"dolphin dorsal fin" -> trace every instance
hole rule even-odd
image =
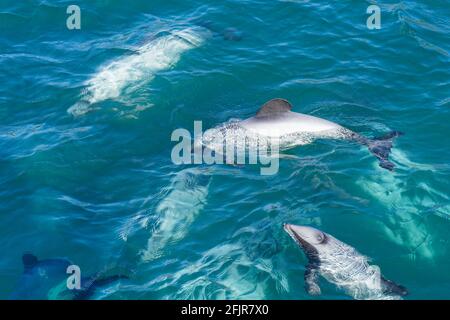
[[[33,267],[37,264],[38,260],[37,257],[30,253],[25,253],[24,255],[23,253],[22,259],[24,267],[24,269],[28,269]]]
[[[256,117],[267,117],[274,114],[278,114],[286,112],[289,112],[292,108],[292,106],[287,100],[283,99],[277,98],[269,101],[264,104],[259,110],[256,114]]]

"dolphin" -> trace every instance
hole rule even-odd
[[[210,33],[207,29],[199,27],[189,27],[187,28],[174,30],[147,43],[136,49],[134,54],[124,56],[108,63],[103,66],[89,79],[85,83],[85,89],[82,98],[66,111],[73,116],[79,116],[83,115],[91,110],[94,104],[107,100],[120,100],[123,94],[130,93],[145,85],[155,78],[156,74],[162,71],[169,69],[177,63],[180,59],[182,54],[194,48],[199,47]]]
[[[311,295],[319,295],[321,292],[318,282],[319,275],[323,276],[327,281],[336,285],[341,288],[355,299],[399,299],[409,293],[406,288],[391,281],[386,279],[382,276],[378,267],[369,264],[367,258],[359,253],[352,247],[342,242],[330,235],[317,229],[306,226],[300,226],[289,224],[284,224],[284,229],[304,251],[309,261],[305,273],[305,287],[307,292]]]
[[[86,277],[81,277],[81,288],[70,290],[67,287],[67,280],[70,275],[67,272],[67,268],[72,264],[69,260],[61,258],[39,260],[37,257],[30,253],[25,253],[22,258],[24,270],[14,290],[10,296],[10,300],[37,300],[58,299],[68,298],[74,300],[81,300],[88,299],[94,294],[96,289],[121,279],[126,279],[129,277],[122,275],[115,275],[103,277],[101,273]]]
[[[166,246],[179,241],[185,237],[189,230],[189,226],[194,222],[196,218],[202,211],[207,202],[208,191],[210,182],[210,177],[202,173],[201,169],[195,168],[188,168],[177,173],[171,181],[170,192],[158,204],[155,211],[155,216],[157,220],[153,228],[152,234],[148,241],[147,249],[141,253],[143,261],[150,261],[160,257],[163,253]]]
[[[259,142],[261,138],[268,139],[275,139],[281,148],[286,149],[296,146],[310,143],[317,138],[344,139],[355,141],[367,147],[372,154],[378,159],[380,167],[392,171],[395,166],[388,158],[392,147],[394,138],[403,134],[398,131],[393,131],[379,138],[370,139],[356,133],[336,123],[317,117],[292,111],[292,105],[285,99],[276,98],[265,103],[253,117],[240,121],[233,121],[212,129],[207,130],[204,134],[202,142],[204,146],[217,150],[219,149],[222,142],[218,142],[217,137],[225,134],[227,139],[232,138],[237,141],[244,136],[250,144]]]

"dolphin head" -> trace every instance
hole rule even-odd
[[[294,239],[299,246],[301,246],[305,253],[310,254],[317,255],[324,250],[328,242],[329,236],[325,233],[319,230],[312,227],[305,226],[301,226],[290,224],[284,224],[283,226],[285,231]]]

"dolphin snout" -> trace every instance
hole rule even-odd
[[[292,238],[295,232],[293,226],[294,228],[294,225],[287,223],[283,223],[283,227],[284,231],[288,233]]]
[[[320,232],[320,231],[308,226],[289,224],[284,222],[283,226],[284,230],[290,234],[291,235],[295,235],[297,239],[298,238],[307,239],[313,237],[315,232]]]

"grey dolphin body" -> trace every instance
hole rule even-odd
[[[402,286],[384,278],[381,274],[379,268],[376,266],[369,265],[367,258],[359,253],[352,247],[342,242],[330,235],[317,229],[311,227],[288,224],[284,224],[284,229],[304,251],[309,261],[305,273],[305,287],[307,292],[312,295],[317,295],[321,293],[318,283],[318,279],[319,275],[323,276],[326,280],[345,290],[346,293],[357,299],[399,299],[403,296],[408,294],[407,289]]]
[[[66,273],[68,267],[73,264],[69,260],[61,258],[38,260],[37,257],[29,253],[25,253],[22,258],[24,270],[17,284],[15,289],[9,297],[13,300],[45,300],[51,298],[52,294],[54,299],[67,299],[78,300],[90,298],[94,293],[96,289],[100,287],[121,279],[125,279],[129,277],[120,275],[104,276],[99,273],[92,276],[85,277],[81,277],[81,289],[67,290],[66,281],[70,275]]]
[[[232,135],[255,135],[262,137],[279,139],[280,147],[289,148],[298,145],[309,143],[317,138],[344,139],[355,141],[367,147],[372,154],[379,160],[380,167],[393,171],[394,165],[388,158],[392,146],[393,139],[402,133],[394,131],[380,138],[369,139],[358,134],[336,123],[320,118],[291,111],[292,106],[287,100],[281,99],[272,99],[263,105],[254,116],[244,120],[225,125],[218,129],[211,129],[205,132],[205,139],[206,143],[213,140],[217,135],[219,131],[228,134],[233,131]]]

